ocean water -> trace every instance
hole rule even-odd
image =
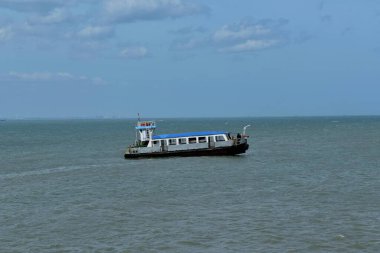
[[[314,118],[242,118],[210,119],[171,119],[157,120],[159,133],[206,130],[224,130],[236,132],[249,123],[250,148],[246,154],[233,157],[206,157],[123,160],[123,151],[134,139],[134,120],[29,120],[0,122],[0,252],[380,252],[380,117],[318,117]]]

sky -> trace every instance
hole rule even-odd
[[[233,117],[349,115],[380,115],[380,0],[289,0],[285,1],[269,0],[47,0],[0,0],[0,118],[41,118],[136,117],[137,112],[146,117]]]

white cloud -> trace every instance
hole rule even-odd
[[[232,46],[220,49],[219,51],[222,52],[228,52],[237,53],[242,52],[255,51],[265,49],[271,47],[272,47],[278,44],[278,41],[274,40],[257,40],[251,39],[253,40],[248,40],[242,43]]]
[[[178,35],[185,35],[197,33],[205,33],[207,31],[206,28],[205,28],[201,26],[188,26],[186,27],[182,27],[182,28],[170,31],[170,33]]]
[[[213,39],[218,42],[222,41],[231,40],[235,40],[246,39],[255,36],[259,36],[266,35],[271,33],[271,29],[260,24],[241,24],[237,25],[231,25],[233,26],[228,25],[224,26],[220,29],[215,32],[213,36]]]
[[[47,15],[34,17],[29,20],[28,22],[32,24],[56,24],[61,23],[66,21],[70,18],[70,14],[66,9],[62,8],[56,8],[48,13]]]
[[[10,72],[9,75],[10,79],[13,80],[32,81],[47,81],[52,79],[53,78],[53,74],[46,72],[42,72],[24,73],[14,72]]]
[[[173,49],[182,50],[188,50],[196,48],[201,46],[206,42],[205,39],[201,38],[189,38],[191,39],[182,40],[174,42],[172,47]]]
[[[106,81],[99,77],[89,77],[84,75],[80,75],[80,76],[65,72],[59,72],[55,73],[49,72],[15,72],[13,71],[6,74],[0,74],[0,80],[4,82],[19,83],[66,83],[66,82],[82,84],[105,85]]]
[[[93,39],[99,39],[112,37],[114,33],[114,31],[111,27],[103,26],[88,26],[84,28],[77,33],[78,37],[82,38]]]
[[[12,36],[13,34],[12,30],[9,26],[7,27],[0,27],[0,42],[9,40]]]
[[[128,47],[123,49],[120,53],[121,56],[128,59],[141,59],[147,57],[148,53],[148,52],[147,48],[140,46],[138,47]]]
[[[287,41],[287,32],[283,31],[283,26],[289,21],[283,19],[274,20],[270,19],[251,21],[247,19],[237,23],[224,25],[209,34],[195,34],[192,36],[188,36],[173,40],[172,49],[181,50],[190,50],[201,47],[207,47],[223,53],[241,53],[261,50],[266,49],[283,44]],[[178,36],[183,34],[186,35],[188,31],[192,32],[192,29],[185,29],[183,33],[174,33]]]
[[[28,12],[45,12],[53,9],[59,6],[63,6],[73,1],[71,0],[0,0],[0,7],[6,8],[17,11]]]
[[[173,18],[203,13],[208,11],[208,8],[202,5],[197,4],[183,1],[184,0],[107,0],[105,3],[106,14],[109,20],[113,22],[132,22],[138,20],[150,20],[168,18]]]

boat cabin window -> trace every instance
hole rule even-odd
[[[206,137],[198,137],[198,142],[201,143],[205,143],[206,141]]]
[[[141,147],[147,147],[149,143],[149,141],[141,141]]]
[[[196,137],[193,137],[189,138],[189,144],[194,143],[196,143]]]
[[[159,144],[159,141],[153,141],[153,145],[155,146]]]
[[[185,138],[180,138],[179,140],[179,144],[187,144],[187,139]]]
[[[224,141],[225,141],[225,139],[223,135],[219,135],[215,137],[215,138],[217,142]]]
[[[169,139],[169,145],[177,145],[177,139]]]

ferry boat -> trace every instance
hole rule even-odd
[[[246,129],[250,125],[244,126],[242,135],[239,133],[235,135],[225,131],[215,131],[193,132],[170,134],[155,135],[156,123],[153,121],[138,121],[136,127],[136,142],[128,147],[124,155],[125,159],[133,158],[152,157],[185,156],[204,156],[227,155],[235,155],[245,153],[249,146],[247,142],[248,136],[246,133]]]

